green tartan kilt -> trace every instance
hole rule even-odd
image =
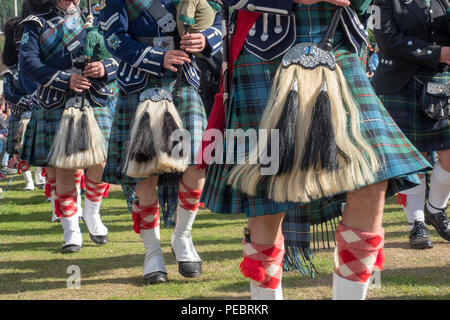
[[[9,122],[8,129],[8,133],[6,151],[9,154],[19,154],[21,150],[17,150],[15,147],[14,136],[16,134],[18,127],[20,121],[22,116],[18,116],[12,115]]]
[[[450,149],[450,120],[438,122],[429,118],[423,113],[420,98],[425,83],[431,81],[431,82],[446,83],[450,82],[450,72],[443,72],[445,73],[423,74],[414,75],[416,79],[412,78],[403,88],[394,94],[381,94],[380,99],[383,103],[390,114],[405,135],[420,152],[430,152]]]
[[[378,99],[373,90],[361,65],[360,59],[357,55],[346,52],[338,52],[335,57],[347,80],[357,104],[360,108],[361,131],[380,159],[384,160],[376,178],[376,182],[390,180],[388,196],[392,196],[399,191],[413,186],[416,178],[403,176],[414,173],[421,172],[429,168],[429,164],[401,132]],[[266,62],[254,56],[244,49],[234,65],[231,99],[231,109],[226,118],[226,128],[230,129],[257,130],[270,92],[270,88],[279,62]],[[250,197],[226,184],[232,165],[212,164],[207,171],[207,176],[202,198],[206,206],[214,212],[225,213],[240,213],[245,212],[248,217],[279,213],[303,205],[296,203],[276,203],[266,198],[267,186],[263,183],[259,183],[256,197]],[[323,201],[329,204],[333,202],[338,203],[345,201],[345,193],[332,198],[319,200],[318,206],[323,208]],[[316,221],[325,221],[324,217],[317,217]],[[340,211],[340,205],[336,205],[335,209]],[[228,152],[234,152],[224,149],[224,155]],[[223,146],[227,145],[225,140]]]
[[[47,157],[57,131],[61,117],[64,111],[64,108],[58,108],[50,111],[40,108],[40,109],[33,111],[31,119],[26,131],[22,150],[20,154],[20,159],[28,161],[32,166],[47,167]],[[100,108],[96,107],[92,108],[94,116],[105,139],[108,144],[112,121],[112,117],[109,106]]]
[[[139,97],[140,93],[125,95],[121,90],[116,107],[109,145],[107,162],[103,174],[103,180],[109,183],[116,184],[133,184],[143,179],[132,178],[123,173],[130,137],[132,124],[139,102]],[[199,148],[204,130],[206,129],[207,119],[202,100],[196,90],[184,80],[180,86],[180,95],[179,99],[180,103],[176,107],[182,120],[184,128],[190,133],[191,141],[191,148],[190,163],[194,164],[194,158]],[[166,89],[171,92],[176,81],[175,73],[166,73],[162,78],[156,77],[150,77],[147,87],[149,88],[155,86]],[[166,174],[159,178],[159,185],[176,185],[180,177],[180,174]]]

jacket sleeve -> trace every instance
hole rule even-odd
[[[42,32],[42,28],[38,23],[31,21],[25,24],[23,36],[21,43],[19,58],[19,69],[23,72],[26,77],[43,86],[44,87],[52,87],[63,91],[67,91],[69,87],[69,83],[72,73],[58,70],[46,64],[42,59],[40,53],[39,39]]]
[[[108,59],[101,60],[105,70],[105,78],[106,82],[111,82],[115,80],[116,80],[117,75],[118,65],[119,65],[116,59],[112,58],[108,58]]]
[[[6,101],[13,104],[17,104],[21,99],[23,95],[18,93],[14,90],[14,88],[11,77],[12,77],[11,74],[5,74],[3,81],[3,94]]]
[[[441,46],[432,44],[424,40],[414,37],[406,35],[400,31],[393,15],[393,6],[391,0],[376,0],[375,3],[380,9],[380,21],[379,28],[374,28],[374,32],[378,46],[379,46],[382,52],[391,57],[400,60],[404,60],[413,63],[426,66],[434,69],[438,69],[441,50]]]
[[[219,11],[216,15],[214,23],[211,27],[206,29],[201,32],[205,37],[208,44],[207,48],[202,53],[205,57],[209,58],[214,55],[222,49],[222,42],[221,19],[221,15]]]
[[[164,57],[166,50],[154,48],[143,43],[136,41],[128,32],[128,16],[124,1],[120,0],[106,0],[106,7],[100,12],[100,25],[103,31],[106,48],[114,57],[119,59],[140,70],[156,75],[160,76],[162,73]]]
[[[270,0],[224,0],[224,2],[236,10],[241,10],[254,11],[262,13],[275,14],[284,15],[288,15],[292,13],[293,7],[293,0],[276,0],[278,1]]]

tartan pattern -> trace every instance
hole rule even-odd
[[[257,282],[260,287],[276,289],[281,281],[283,269],[282,263],[285,250],[284,245],[284,239],[283,236],[273,245],[261,245],[248,242],[244,239],[243,242],[243,249],[244,259],[240,265],[240,269],[243,275]]]
[[[371,277],[372,271],[376,268],[383,271],[383,266],[384,258],[383,254],[384,238],[384,228],[378,233],[369,233],[347,227],[340,222],[336,234],[337,245],[335,253],[335,272],[343,278],[352,281],[365,283]]]
[[[7,142],[6,151],[9,154],[17,154],[21,151],[16,149],[15,149],[14,145],[15,145],[14,141],[14,136],[17,131],[19,122],[21,118],[21,116],[16,116],[11,114],[10,118],[9,118]]]
[[[63,21],[54,28],[49,28],[41,35],[40,40],[40,49],[41,55],[45,61],[49,61],[55,54],[61,51],[63,47],[64,47],[76,38],[84,29],[84,23],[79,13],[75,12],[74,14],[66,15]]]
[[[139,93],[128,95],[120,95],[116,107],[109,146],[107,163],[103,175],[103,181],[115,184],[133,184],[143,179],[137,179],[126,176],[122,171],[126,160],[126,150],[128,146],[131,132],[131,126],[135,112],[139,103]],[[200,146],[203,133],[206,128],[207,119],[203,103],[199,95],[193,87],[184,82],[180,87],[180,103],[176,106],[182,120],[184,128],[189,131],[191,138],[191,163],[194,163],[196,153]],[[160,78],[152,76],[149,80],[148,87],[158,86],[171,91],[176,81],[175,74],[170,73]]]
[[[389,113],[406,136],[419,151],[424,152],[430,152],[450,149],[450,121],[443,122],[445,125],[433,128],[438,122],[427,117],[423,113],[420,99],[420,95],[423,89],[423,84],[429,81],[442,83],[446,83],[450,82],[450,72],[436,74],[419,74],[414,76],[420,81],[418,81],[413,78],[400,90],[394,94],[381,94],[380,98]]]
[[[343,44],[335,52],[336,59],[344,74],[354,97],[361,110],[361,131],[382,161],[381,168],[377,174],[376,182],[391,179],[387,196],[391,196],[400,190],[412,187],[419,181],[416,177],[394,178],[429,169],[429,164],[403,135],[383,106],[374,92],[365,72],[365,60],[350,52],[350,48]],[[224,126],[228,129],[257,130],[267,102],[275,73],[281,61],[281,57],[271,61],[264,61],[252,55],[244,48],[239,57],[234,63],[230,95],[232,109],[227,111]],[[208,167],[206,181],[201,200],[212,212],[227,213],[244,213],[249,217],[267,214],[274,214],[294,209],[297,215],[302,204],[288,203],[276,203],[266,198],[267,187],[262,180],[258,185],[256,196],[250,197],[226,184],[232,165],[225,164],[221,165],[213,164]],[[318,43],[330,21],[331,14],[328,4],[320,3],[312,6],[297,6],[296,11],[297,38],[296,43],[303,41]],[[318,199],[318,207],[324,207],[324,201],[329,203],[329,213],[325,218],[340,215],[340,206],[330,204],[334,201],[338,204],[345,201],[345,193],[330,199]],[[340,43],[341,32],[337,32],[335,43]],[[223,147],[223,159],[226,159],[227,150]],[[236,156],[236,150],[228,151]],[[249,151],[247,142],[244,150]],[[317,223],[325,219],[315,219]],[[223,146],[227,145],[225,140]]]
[[[126,8],[128,15],[129,20],[132,22],[138,18],[142,12],[146,11],[151,5],[153,2],[153,0],[125,0]]]
[[[42,109],[34,110],[26,131],[22,150],[20,156],[20,158],[28,161],[31,165],[43,167],[47,167],[47,157],[54,138],[55,137],[64,108],[60,108],[49,111]],[[102,108],[93,107],[92,109],[94,116],[105,139],[108,144],[112,121],[110,109],[108,107]]]

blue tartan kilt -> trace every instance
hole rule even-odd
[[[21,118],[21,116],[19,116],[11,115],[10,120],[9,118],[8,133],[6,151],[9,154],[17,154],[21,151],[15,148],[14,137],[17,131],[18,126]]]
[[[449,83],[450,79],[450,72],[442,73],[416,74],[404,87],[394,94],[381,94],[380,99],[383,103],[390,114],[405,135],[420,152],[430,152],[450,149],[450,120],[438,122],[429,118],[423,113],[420,98],[425,82]]]
[[[59,108],[49,111],[41,108],[33,111],[30,122],[28,124],[20,157],[23,160],[28,161],[32,166],[47,167],[47,157],[57,131],[61,117],[64,111],[64,108]],[[112,118],[109,106],[107,106],[102,108],[96,107],[92,108],[94,116],[105,139],[108,144],[112,121]]]
[[[109,183],[116,184],[133,184],[143,179],[131,178],[122,172],[125,164],[133,119],[139,103],[139,97],[140,93],[125,95],[121,91],[116,108],[111,133],[111,137],[108,150],[108,159],[103,174],[103,180]],[[180,87],[180,91],[179,104],[176,106],[182,120],[184,128],[190,133],[191,141],[191,148],[190,163],[194,164],[195,156],[200,146],[203,133],[206,128],[207,120],[203,103],[198,92],[184,81]],[[151,77],[147,86],[149,88],[155,86],[166,89],[171,92],[176,80],[173,74],[168,74],[161,78]],[[176,185],[180,177],[180,174],[166,174],[160,177],[158,185]]]

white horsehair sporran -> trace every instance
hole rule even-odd
[[[361,134],[360,126],[359,109],[354,100],[345,78],[332,52],[332,41],[343,9],[338,7],[326,35],[319,44],[311,43],[303,43],[293,46],[284,56],[275,76],[267,105],[260,124],[260,129],[266,129],[267,137],[258,137],[267,142],[264,148],[252,148],[249,154],[247,163],[236,165],[230,173],[228,183],[251,196],[256,194],[257,184],[262,180],[269,185],[267,197],[276,201],[309,202],[315,199],[326,197],[342,192],[355,190],[359,187],[372,183],[379,165],[377,156]],[[272,175],[262,175],[261,169],[265,166],[258,164],[258,160],[274,151],[279,158],[279,171]],[[279,129],[279,150],[272,150],[270,135],[272,129]]]

